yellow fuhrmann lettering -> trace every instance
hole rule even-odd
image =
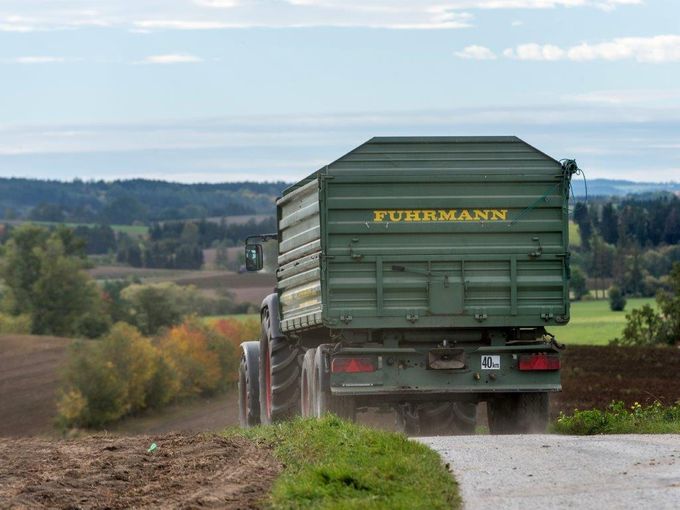
[[[436,211],[432,210],[424,210],[426,211],[422,211],[422,221],[437,221],[436,218]]]
[[[416,221],[421,221],[420,216],[420,211],[418,210],[406,210],[404,211],[405,215],[405,221],[409,222]]]
[[[395,222],[397,222],[402,221],[403,213],[403,211],[399,210],[391,210],[387,212],[389,213],[390,221]]]
[[[388,211],[380,210],[375,210],[374,212],[373,210],[374,217],[373,221],[376,222],[380,222],[384,221],[385,217],[388,213]]]
[[[400,210],[373,210],[373,219],[374,222],[442,222],[479,221],[506,221],[508,209],[439,209],[435,210],[427,209],[402,209]]]
[[[439,210],[437,211],[438,215],[438,221],[457,221],[457,219],[455,215],[457,211],[455,209],[452,209],[448,210]]]
[[[499,210],[493,209],[495,210],[491,210],[491,215],[492,213],[491,220],[494,221],[503,221],[507,220],[507,214],[508,210],[504,209]]]
[[[475,209],[474,212],[474,216],[473,214],[474,219],[478,221],[483,220],[488,220],[489,218],[489,210],[479,210]]]

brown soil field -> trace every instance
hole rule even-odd
[[[562,379],[563,391],[553,396],[551,403],[552,415],[556,416],[561,411],[567,413],[577,409],[604,408],[612,401],[619,400],[631,406],[635,401],[644,404],[658,400],[669,405],[680,399],[680,348],[647,348],[596,346],[569,346],[562,355]]]
[[[0,340],[0,436],[15,435],[32,435],[52,432],[52,422],[56,413],[55,397],[59,376],[59,369],[66,360],[68,346],[72,339],[42,336],[16,335],[1,335]]]
[[[224,508],[243,509],[260,507],[281,467],[268,451],[240,438],[227,439],[214,435],[171,435],[126,437],[94,436],[69,440],[23,439],[0,439],[0,508],[126,509],[131,508]],[[152,442],[158,446],[152,452],[148,451]]]
[[[148,283],[171,281],[179,285],[193,285],[201,290],[213,290],[226,289],[232,293],[236,301],[252,303],[259,305],[264,297],[272,292],[276,284],[275,274],[269,273],[238,273],[216,270],[190,271],[135,268],[120,266],[101,266],[87,271],[94,279],[111,279],[124,278],[130,276],[136,276]]]

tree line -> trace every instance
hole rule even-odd
[[[573,220],[578,225],[581,243],[572,253],[572,290],[577,300],[589,291],[586,282],[590,280],[590,287],[603,296],[613,282],[616,291],[628,296],[653,296],[660,288],[668,288],[668,276],[674,263],[680,261],[680,198],[670,193],[644,197],[632,196],[621,199],[614,198],[594,200],[590,203],[578,202],[573,209]]]
[[[0,178],[0,219],[11,220],[28,220],[54,222],[119,224],[123,225],[144,224],[154,221],[177,220],[206,217],[271,213],[276,198],[287,185],[282,182],[264,183],[246,182],[211,184],[183,184],[141,179],[112,181],[85,181],[77,180],[66,182],[18,178]]]

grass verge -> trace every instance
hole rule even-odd
[[[347,422],[333,416],[328,416],[318,420],[300,418],[272,426],[264,426],[235,432],[273,449],[275,455],[285,468],[274,486],[269,504],[274,509],[300,508],[329,509],[441,509],[461,508],[457,484],[437,454],[424,445],[407,439],[404,435],[377,430]]]
[[[571,321],[565,326],[550,328],[551,333],[555,334],[560,342],[570,345],[607,345],[613,338],[621,336],[626,323],[625,315],[634,309],[640,308],[646,304],[656,307],[654,298],[629,298],[625,311],[621,312],[614,312],[610,310],[608,300],[594,301],[584,301],[571,303]]]
[[[584,411],[575,410],[572,415],[561,415],[552,427],[553,431],[560,434],[585,435],[608,434],[657,434],[680,433],[680,401],[673,406],[663,406],[659,401],[645,407],[637,403],[628,408],[621,402],[612,402],[605,411],[595,409]]]

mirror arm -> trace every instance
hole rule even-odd
[[[268,233],[270,234],[265,234],[251,235],[246,238],[245,243],[246,245],[249,244],[252,239],[256,239],[260,241],[261,242],[265,242],[270,240],[274,240],[278,239],[278,233]]]

